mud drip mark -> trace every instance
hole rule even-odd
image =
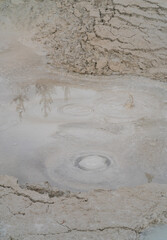
[[[157,98],[157,97],[150,93],[146,91],[138,90],[134,89],[133,93],[129,94],[128,93],[128,88],[127,90],[119,88],[117,90],[109,91],[104,94],[104,100],[103,98],[98,101],[97,107],[97,111],[104,114],[104,116],[113,121],[118,122],[125,122],[137,120],[142,117],[147,118],[155,117],[157,115],[157,111],[159,107],[162,103]],[[150,111],[152,108],[152,104],[154,104],[154,108],[152,112],[152,110]]]
[[[133,95],[129,94],[129,98],[125,104],[124,106],[128,109],[130,109],[134,107],[135,107],[134,100],[134,99]]]
[[[16,106],[16,110],[18,113],[20,119],[22,119],[23,115],[23,114],[25,111],[25,109],[24,102],[28,100],[26,96],[20,95],[18,96],[17,97],[13,99],[12,104],[13,102]]]

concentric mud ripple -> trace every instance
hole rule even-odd
[[[111,90],[110,92],[106,92],[97,105],[97,111],[113,121],[118,123],[119,122],[124,122],[133,121],[137,120],[141,118],[150,118],[157,117],[157,113],[158,113],[162,104],[160,100],[156,97],[157,96],[149,93],[149,92],[132,90],[126,89],[125,90],[121,89],[116,89],[118,90]],[[158,116],[160,116],[159,113]]]
[[[4,77],[2,81],[0,78],[2,93],[0,97],[1,101],[0,109],[1,111],[0,130],[6,130],[0,133],[0,154],[2,159],[0,168],[1,174],[9,174],[18,177],[20,183],[36,183],[48,181],[52,185],[64,190],[81,191],[88,191],[92,189],[115,189],[126,186],[136,186],[150,182],[163,183],[167,182],[167,150],[166,91],[166,85],[146,80],[136,79],[136,81],[128,79],[124,80],[115,79],[109,79],[98,86],[96,83],[88,82],[91,88],[82,86],[83,81],[79,82],[75,86],[50,83],[44,80],[32,84],[17,84],[10,85],[10,79],[7,83]],[[15,118],[19,124],[15,127],[10,127],[7,132],[7,127],[14,123]]]
[[[164,120],[159,126],[158,122],[142,123],[138,126],[136,124],[136,131],[128,134],[124,131],[115,133],[104,131],[104,129],[88,126],[84,128],[83,124],[79,127],[70,124],[63,127],[61,131],[54,135],[54,144],[52,147],[51,155],[46,158],[45,165],[47,174],[51,181],[60,188],[75,191],[82,191],[101,188],[111,189],[115,189],[122,186],[134,186],[150,182],[165,183],[167,178],[166,174],[167,170],[166,158],[167,156],[167,149],[166,130],[167,124]]]
[[[93,109],[91,107],[77,104],[68,104],[66,105],[65,105],[59,108],[58,111],[63,114],[67,115],[76,116],[76,117],[79,116],[86,116],[90,115],[93,111]]]
[[[52,154],[46,158],[45,165],[48,177],[52,183],[60,188],[75,191],[86,191],[92,189],[104,188],[109,189],[131,184],[131,179],[135,173],[134,185],[138,180],[144,183],[144,175],[140,172],[136,174],[136,170],[135,162],[132,167],[128,161],[131,153],[128,147],[132,144],[130,139],[121,132],[117,134],[95,128],[98,126],[88,126],[84,128],[83,124],[80,126],[68,126],[62,127],[62,133],[60,132],[54,136],[54,144],[51,150]]]
[[[105,188],[110,188],[110,180],[116,178],[117,173],[118,169],[116,164],[109,155],[106,156],[107,153],[101,152],[89,152],[87,153],[81,153],[79,156],[76,152],[75,156],[71,154],[68,158],[61,157],[54,154],[46,161],[45,165],[47,169],[47,172],[52,181],[58,186],[63,189],[66,189],[74,191],[83,191],[92,189]]]
[[[106,156],[101,155],[97,155],[96,153],[94,154],[90,154],[82,155],[77,157],[74,166],[75,166],[83,170],[88,171],[95,171],[104,170],[110,166],[111,162],[110,158]]]

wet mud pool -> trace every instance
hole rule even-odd
[[[59,71],[46,67],[45,56],[37,54],[32,48],[23,45],[14,34],[4,32],[0,34],[0,239],[5,240],[18,239],[30,240],[61,239],[95,239],[132,240],[147,239],[155,233],[149,227],[156,224],[167,223],[166,207],[167,157],[167,85],[162,82],[140,77],[115,75],[107,77],[80,75]],[[166,228],[155,231],[158,237],[166,234]]]
[[[166,240],[167,228],[167,97],[166,57],[167,31],[167,6],[163,0],[156,1],[120,0],[69,1],[13,0],[0,0],[0,7],[0,240],[97,240]]]
[[[86,191],[96,189],[115,189],[126,186],[136,186],[151,182],[156,183],[167,183],[167,85],[163,83],[144,78],[129,76],[95,77],[74,75],[58,72],[50,72],[46,69],[43,57],[36,54],[30,49],[17,41],[10,42],[11,36],[8,38],[5,32],[1,35],[0,56],[0,87],[1,91],[0,100],[0,110],[1,114],[0,123],[0,175],[6,174],[17,177],[20,184],[30,183],[35,184],[48,181],[52,185],[64,190],[77,191]],[[10,40],[4,42],[4,36]]]

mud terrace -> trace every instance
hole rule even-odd
[[[45,240],[57,240],[74,239],[78,240],[91,239],[102,240],[100,239],[125,240],[138,240],[141,231],[152,224],[159,223],[167,223],[167,185],[149,184],[135,188],[123,188],[116,191],[108,191],[98,190],[86,193],[71,194],[67,192],[62,192],[55,189],[42,186],[29,186],[22,188],[18,185],[15,178],[4,176],[0,176],[0,232],[1,240]]]
[[[5,26],[6,24],[11,25],[11,29],[14,29],[22,33],[20,39],[23,43],[30,44],[32,43],[44,50],[47,55],[47,64],[55,68],[64,69],[71,72],[75,72],[83,74],[103,75],[120,74],[133,74],[145,76],[166,81],[167,49],[167,3],[163,0],[102,0],[85,1],[79,0],[46,1],[36,0],[0,0],[0,22]]]

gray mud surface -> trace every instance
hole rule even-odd
[[[0,240],[64,240],[68,239],[85,240],[93,239],[100,240],[139,240],[142,232],[157,224],[167,224],[167,91],[166,78],[167,4],[163,1],[129,0],[121,1],[117,0],[93,1],[71,1],[0,0]]]

